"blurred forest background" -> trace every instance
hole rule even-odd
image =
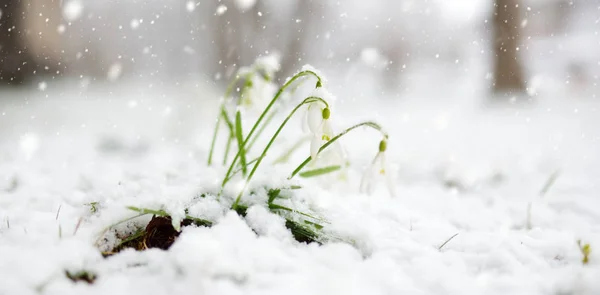
[[[43,89],[51,82],[65,79],[78,80],[83,88],[96,83],[107,83],[129,79],[156,80],[175,84],[181,81],[201,81],[221,88],[240,66],[250,65],[257,56],[277,52],[282,56],[282,69],[279,78],[285,78],[307,63],[331,73],[337,83],[352,92],[355,80],[368,81],[372,87],[383,94],[396,95],[434,84],[436,89],[461,89],[467,93],[501,93],[503,98],[521,94],[531,97],[545,93],[561,93],[596,98],[598,91],[598,76],[600,72],[600,3],[596,0],[350,0],[340,1],[304,0],[105,0],[0,0],[0,87],[23,85]]]

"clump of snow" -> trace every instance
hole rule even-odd
[[[322,98],[330,104],[330,107],[335,104],[336,100],[336,96],[329,91],[326,87],[317,87],[312,90],[310,96],[314,96]],[[321,73],[317,75],[321,76]]]
[[[285,226],[285,219],[278,215],[273,214],[263,206],[258,205],[254,205],[247,210],[247,215],[245,218],[249,226],[259,234],[259,235],[264,236],[272,237],[282,241],[292,242],[293,240],[289,230]]]
[[[70,0],[66,2],[65,2],[63,6],[63,11],[62,9],[63,16],[67,21],[71,22],[76,20],[79,19],[83,12],[84,8],[84,7],[80,0]]]
[[[326,86],[327,82],[327,80],[326,78],[321,71],[312,66],[308,64],[307,64],[303,66],[299,72],[305,71],[309,71],[313,72],[318,76],[321,78],[322,86]],[[292,77],[290,77],[286,80],[288,80]]]

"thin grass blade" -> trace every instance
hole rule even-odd
[[[242,170],[243,175],[246,176],[247,174],[246,152],[244,145],[243,132],[241,118],[241,112],[238,110],[236,114],[236,120],[235,125],[236,131],[235,133],[238,144],[238,146],[240,157],[240,162]]]
[[[333,166],[329,166],[315,169],[299,173],[299,176],[305,178],[313,177],[317,177],[323,175],[337,171],[341,169],[341,165],[331,165]]]

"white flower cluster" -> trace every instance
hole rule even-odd
[[[360,188],[361,192],[371,194],[373,191],[373,185],[375,181],[376,176],[383,176],[385,179],[387,187],[392,197],[396,195],[394,186],[391,175],[391,171],[386,161],[387,139],[382,139],[379,144],[379,151],[376,155],[371,164],[366,171],[363,176],[361,180]]]
[[[303,128],[309,130],[311,137],[310,150],[311,160],[317,160],[322,146],[334,138],[336,135],[333,130],[331,122],[331,117],[332,113],[329,105],[325,105],[324,101],[316,101],[308,104],[304,118]],[[387,139],[387,134],[380,142],[378,152],[361,179],[360,188],[360,192],[371,194],[374,188],[374,184],[377,176],[383,176],[390,192],[391,196],[395,196],[395,188],[392,179],[391,172],[386,161]],[[342,148],[338,141],[334,141],[331,148],[324,159],[330,166],[335,165],[345,166],[346,159]],[[318,87],[312,95],[324,99],[327,103],[335,99],[333,96],[322,87]]]
[[[254,64],[250,67],[244,67],[240,68],[237,75],[240,77],[245,78],[245,83],[241,90],[241,98],[240,105],[248,109],[263,110],[275,94],[277,90],[277,85],[273,82],[274,74],[280,70],[280,56],[276,53],[257,58]]]

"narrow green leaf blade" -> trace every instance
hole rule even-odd
[[[305,178],[321,176],[322,175],[337,171],[341,169],[341,165],[332,165],[334,166],[329,166],[307,171],[298,174],[302,177]]]
[[[236,119],[235,126],[236,130],[235,134],[237,139],[238,144],[238,148],[240,152],[240,163],[242,167],[242,172],[245,177],[247,174],[247,167],[245,150],[244,146],[244,142],[241,119],[241,112],[238,110],[236,114]]]

